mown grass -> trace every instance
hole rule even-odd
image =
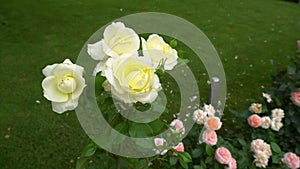
[[[256,98],[260,97],[261,92],[266,90],[270,81],[269,75],[276,69],[270,63],[271,59],[283,67],[287,62],[286,56],[293,55],[296,50],[296,40],[300,38],[300,5],[284,1],[266,0],[239,1],[235,0],[215,1],[207,0],[181,1],[177,0],[171,1],[119,1],[115,0],[89,1],[72,1],[44,0],[40,1],[2,0],[0,7],[0,75],[1,81],[0,94],[0,168],[4,169],[17,168],[23,169],[42,168],[74,168],[76,159],[86,142],[87,138],[78,121],[74,112],[69,112],[62,115],[57,115],[51,111],[50,103],[42,95],[41,82],[43,78],[40,70],[48,64],[60,62],[67,58],[75,60],[84,42],[99,28],[115,19],[125,15],[140,12],[152,11],[170,13],[188,20],[200,28],[209,38],[215,46],[223,62],[226,74],[228,87],[228,93],[227,108],[232,109],[244,109],[248,106],[250,98]],[[200,80],[205,84],[207,77],[198,75]],[[35,102],[39,100],[40,104]]]

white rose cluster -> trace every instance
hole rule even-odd
[[[270,145],[265,142],[264,141],[260,139],[256,139],[251,142],[251,150],[254,154],[254,162],[258,168],[259,167],[266,168],[268,165],[269,158],[271,157],[272,153]]]
[[[110,91],[114,97],[126,103],[134,103],[138,102],[147,103],[152,103],[157,98],[158,93],[161,89],[161,85],[158,77],[155,73],[156,69],[161,66],[166,70],[172,70],[177,63],[178,56],[177,51],[164,41],[163,38],[156,34],[151,34],[147,40],[141,38],[142,43],[141,48],[143,56],[139,56],[140,43],[140,39],[137,33],[132,29],[127,27],[121,22],[114,22],[106,27],[103,34],[103,38],[99,41],[92,44],[88,44],[87,49],[88,54],[95,60],[99,61],[99,62],[94,70],[94,76],[99,72],[107,79],[103,85],[106,91]]]
[[[282,119],[283,119],[285,115],[284,110],[283,110],[279,108],[274,108],[276,109],[271,110],[272,115],[270,116],[264,116],[260,118],[261,122],[260,128],[261,127],[265,129],[266,129],[270,128],[275,131],[279,131],[283,126]],[[259,114],[262,113],[262,105],[258,103],[252,103],[250,107],[249,106],[249,111]]]

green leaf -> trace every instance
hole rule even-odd
[[[192,152],[192,156],[193,158],[197,158],[200,157],[200,156],[202,152],[202,150],[198,148],[194,149]]]
[[[154,121],[150,123],[149,124],[149,125],[152,129],[155,135],[155,133],[160,133],[161,132],[164,125],[164,123],[159,119]]]
[[[179,159],[185,160],[183,161],[188,163],[193,161],[192,160],[192,159],[189,153],[185,152],[177,152]]]
[[[188,169],[188,165],[184,160],[180,159],[179,160],[180,164],[184,169]]]
[[[194,165],[193,168],[196,169],[204,169],[202,167],[198,165]]]
[[[88,163],[88,160],[91,158],[86,157],[82,157],[84,158],[79,158],[81,159],[77,160],[76,165],[76,169],[84,169]]]
[[[212,161],[212,157],[208,157],[205,159],[205,163],[208,164]]]
[[[214,152],[214,149],[210,146],[206,144],[206,152],[209,156],[213,156]]]
[[[246,141],[240,138],[238,138],[238,142],[243,146],[247,146],[247,143],[245,142]]]
[[[282,152],[281,149],[278,144],[277,144],[273,142],[270,143],[270,144],[273,151],[277,153],[281,153]]]
[[[276,164],[280,164],[281,162],[281,156],[279,155],[272,155],[272,162]]]
[[[172,166],[176,164],[178,160],[179,159],[175,156],[171,156],[169,160],[169,164]]]
[[[170,46],[173,48],[177,47],[177,40],[174,39],[170,41]]]
[[[131,124],[130,125],[129,130],[129,134],[132,138],[133,137],[141,138],[149,136],[153,134],[153,130],[152,129],[148,124],[133,123]]]
[[[91,143],[89,144],[82,150],[81,157],[89,157],[93,155],[94,155],[95,151],[96,153],[97,147],[94,143]]]
[[[144,169],[148,168],[148,165],[146,160],[144,159],[140,159],[136,165],[135,164],[135,169]]]

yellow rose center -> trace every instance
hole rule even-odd
[[[76,88],[76,81],[71,74],[66,74],[68,75],[65,75],[62,79],[58,81],[57,86],[57,88],[63,93],[67,93],[65,94],[72,93]]]
[[[151,75],[150,76],[151,70],[147,68],[142,70],[141,70],[137,72],[136,72],[134,76],[130,78],[129,83],[129,87],[133,90],[137,92],[140,92],[147,88],[147,84],[149,83]]]

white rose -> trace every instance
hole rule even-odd
[[[262,122],[262,123],[261,127],[267,129],[269,128],[271,124],[271,120],[270,117],[266,116],[261,118]]]
[[[275,131],[279,131],[283,126],[283,123],[281,122],[281,118],[272,118],[271,125],[271,129]]]
[[[253,102],[249,108],[250,111],[256,113],[262,113],[262,104],[254,103]]]
[[[59,64],[55,64],[46,66],[42,71],[46,78],[42,82],[42,87],[44,91],[44,97],[51,101],[52,101],[52,110],[58,113],[62,113],[68,110],[72,110],[76,108],[78,104],[78,100],[85,86],[85,80],[82,76],[84,71],[83,67],[77,65],[72,63],[68,58],[63,63]]]
[[[172,70],[177,63],[177,59],[178,57],[177,52],[174,48],[173,50],[170,45],[164,42],[163,38],[156,34],[153,34],[148,37],[147,42],[145,39],[141,38],[142,39],[142,43],[143,55],[148,57],[152,60],[154,67],[158,68],[157,67],[162,63],[164,63],[164,69],[167,70]]]
[[[113,23],[105,28],[103,36],[103,39],[93,44],[88,44],[88,52],[91,57],[96,60],[103,60],[106,56],[116,57],[124,55],[129,55],[136,54],[138,49],[139,49],[140,41],[138,36],[135,32],[135,31],[130,28],[126,27],[123,23],[119,22],[114,23],[113,21]]]
[[[285,116],[284,112],[285,111],[279,108],[275,108],[277,109],[273,109],[272,112],[272,118],[277,118],[281,119],[284,118],[284,114]]]
[[[114,58],[109,58],[106,64],[108,68],[105,70],[105,74],[108,81],[111,85],[111,91],[114,96],[126,103],[134,103],[138,102],[147,103],[151,103],[158,97],[158,93],[161,89],[161,85],[158,77],[154,72],[154,68],[152,67],[150,59],[142,56],[140,57],[136,56],[126,56]]]
[[[214,107],[210,104],[208,105],[204,104],[203,111],[206,112],[207,112],[208,116],[212,117],[215,116],[216,111],[215,111]]]
[[[109,57],[116,57],[120,56],[137,54],[137,50],[139,49],[140,41],[138,36],[135,32],[135,31],[125,26],[123,23],[119,22],[114,23],[113,21],[113,23],[105,28],[103,36],[103,39],[93,44],[88,44],[87,49],[88,54],[95,60],[99,60],[100,61],[94,70],[93,75],[95,75],[99,72],[101,71],[102,73],[102,77],[106,75],[103,73],[106,68],[105,63]]]
[[[207,112],[203,112],[205,111],[198,109],[194,111],[193,115],[193,119],[196,123],[200,124],[204,124],[206,120],[207,116]]]
[[[257,167],[259,167],[266,168],[268,165],[269,156],[265,154],[257,154],[259,155],[254,155],[255,160],[254,161]]]

